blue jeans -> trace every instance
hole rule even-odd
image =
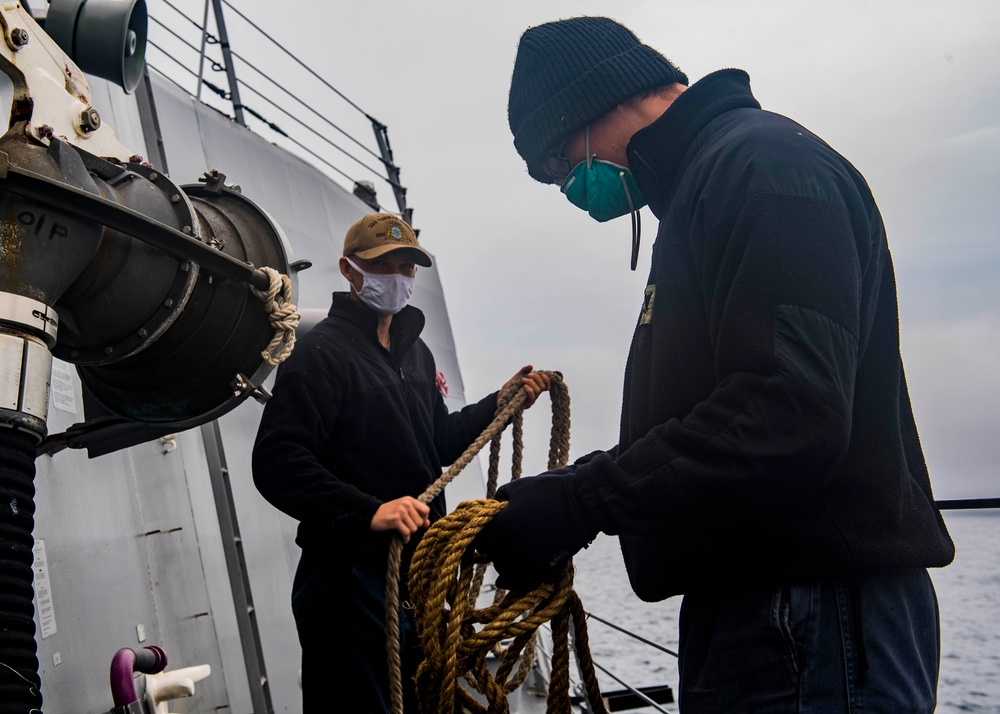
[[[937,601],[929,576],[924,569],[902,569],[832,581],[718,589],[684,595],[680,614],[679,703],[682,714],[720,713],[833,714],[933,712],[935,707],[940,647]]]
[[[302,651],[303,714],[329,714],[339,712],[374,714],[391,712],[385,630],[385,566],[362,568],[351,564],[325,560],[303,551],[293,583],[292,607]],[[411,613],[400,608],[401,662],[405,711],[417,711],[413,678],[421,656]]]

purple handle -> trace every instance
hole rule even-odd
[[[110,672],[110,683],[115,707],[125,707],[138,701],[134,680],[134,673],[138,671],[143,673],[152,674],[162,671],[167,666],[167,656],[162,649],[155,645],[146,647],[138,651],[128,648],[121,649],[113,656]]]

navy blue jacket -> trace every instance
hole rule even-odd
[[[882,220],[867,184],[857,170],[819,138],[786,117],[760,110],[743,71],[725,70],[708,76],[685,91],[656,122],[635,134],[628,147],[628,160],[640,188],[660,223],[643,307],[633,338],[626,370],[619,445],[577,468],[580,500],[595,527],[619,535],[633,588],[641,598],[653,600],[737,579],[790,580],[905,566],[943,566],[953,559],[954,548],[934,501],[910,405],[900,354],[894,274]]]
[[[390,329],[391,353],[377,341],[377,315],[345,294],[335,292],[329,316],[298,341],[293,352],[278,370],[273,392],[264,409],[253,452],[253,471],[256,487],[268,501],[300,522],[297,543],[329,558],[357,563],[385,563],[391,534],[371,532],[370,522],[380,504],[406,495],[417,497],[441,474],[442,466],[452,463],[492,421],[496,406],[496,392],[460,411],[449,414],[436,383],[436,369],[431,352],[419,337],[425,322],[422,312],[410,305],[394,316]],[[431,503],[432,521],[445,514],[444,494]],[[407,554],[414,549],[420,537],[414,537],[407,546]]]

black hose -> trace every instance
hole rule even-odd
[[[33,614],[33,537],[35,454],[36,439],[31,433],[8,428],[0,428],[0,714],[40,714],[42,701]]]

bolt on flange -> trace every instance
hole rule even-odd
[[[101,125],[101,118],[97,110],[92,107],[89,107],[81,113],[80,120],[80,124],[81,128],[84,133],[90,133],[99,129]]]

